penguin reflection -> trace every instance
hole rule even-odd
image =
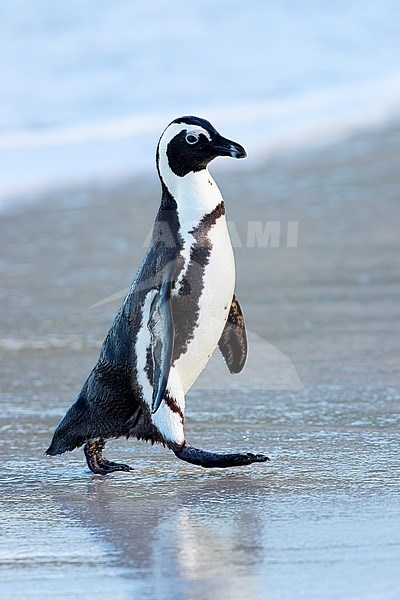
[[[81,522],[116,559],[115,565],[127,577],[135,579],[150,579],[157,598],[163,598],[161,582],[170,581],[172,586],[195,580],[211,585],[219,585],[218,581],[223,577],[224,597],[237,597],[237,586],[257,580],[264,557],[262,516],[265,510],[266,499],[259,482],[244,478],[237,479],[230,476],[206,481],[199,477],[189,485],[183,486],[180,479],[180,492],[167,495],[163,484],[158,494],[156,484],[152,494],[148,495],[149,485],[141,492],[136,488],[131,488],[131,496],[123,492],[115,480],[95,479],[89,481],[86,498],[78,502],[63,496],[62,510],[75,520]],[[232,595],[228,593],[228,586],[232,586]]]

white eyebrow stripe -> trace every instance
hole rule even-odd
[[[211,141],[211,136],[207,130],[200,126],[182,123],[171,123],[166,129],[162,135],[160,139],[160,145],[159,143],[160,152],[165,151],[170,141],[177,135],[183,131],[186,131],[187,133],[202,134],[206,136],[209,141]]]
[[[198,135],[202,134],[206,136],[209,141],[211,141],[211,136],[208,131],[207,131],[203,128],[199,126],[190,126],[190,129],[186,129],[187,134],[191,134]]]

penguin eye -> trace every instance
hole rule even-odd
[[[185,138],[187,143],[191,145],[192,145],[196,144],[199,140],[199,136],[196,134],[192,133],[188,133]]]

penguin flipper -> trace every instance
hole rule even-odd
[[[239,303],[234,294],[232,301],[227,321],[218,344],[220,350],[230,372],[233,373],[238,373],[242,371],[247,357],[247,337],[243,313]]]
[[[160,291],[154,299],[151,306],[148,324],[148,328],[151,335],[151,343],[153,363],[153,391],[151,412],[154,414],[158,409],[163,399],[166,390],[172,358],[174,341],[174,327],[172,315],[171,296],[172,283],[169,276],[162,284]]]

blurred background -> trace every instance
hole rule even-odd
[[[378,123],[398,113],[400,106],[400,31],[399,6],[395,0],[370,1],[302,2],[291,0],[244,4],[235,0],[206,1],[193,6],[177,1],[137,2],[133,1],[73,0],[65,4],[45,0],[5,2],[0,6],[0,77],[2,91],[0,101],[0,202],[4,205],[11,196],[89,180],[111,180],[153,168],[154,148],[161,130],[175,117],[189,113],[203,115],[243,142],[253,156],[318,139],[324,141],[355,126]]]
[[[400,6],[399,1],[209,1],[71,0],[65,3],[48,0],[3,0],[0,5],[0,432],[1,474],[0,599],[73,600],[95,594],[115,599],[175,600],[399,600],[399,555],[400,299],[399,224],[400,216]],[[43,457],[57,423],[75,398],[97,358],[103,340],[142,259],[160,199],[160,187],[155,167],[155,150],[160,133],[171,120],[187,113],[208,118],[221,133],[247,147],[247,161],[217,160],[210,167],[224,196],[237,267],[237,294],[244,312],[250,341],[248,363],[239,377],[230,376],[217,350],[187,398],[185,429],[190,444],[215,451],[257,451],[269,455],[271,462],[242,469],[206,470],[178,461],[169,450],[131,440],[109,440],[107,457],[134,465],[134,471],[101,478],[88,472],[81,449],[56,458]]]

